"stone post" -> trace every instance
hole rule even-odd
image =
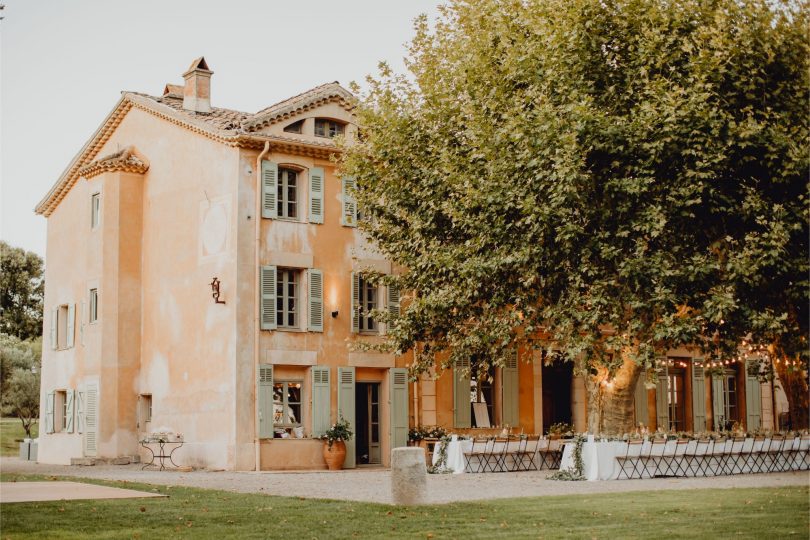
[[[391,464],[391,480],[392,502],[397,505],[427,504],[427,474],[425,462],[425,453],[422,448],[414,447],[400,447],[392,449]]]

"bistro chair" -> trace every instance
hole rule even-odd
[[[620,470],[617,479],[622,479],[622,475],[627,479],[642,478],[642,453],[644,445],[644,440],[634,440],[627,442],[626,452],[624,456],[617,456],[616,458],[620,466]]]
[[[489,452],[489,447],[490,438],[482,437],[473,438],[471,447],[468,452],[464,452],[465,464],[465,468],[470,472],[482,472],[486,461],[486,457]]]
[[[766,453],[767,472],[774,472],[779,470],[784,460],[782,456],[782,451],[785,446],[786,440],[786,436],[782,435],[783,436],[776,436],[771,439],[769,447]]]
[[[523,445],[515,457],[516,470],[522,470],[526,471],[533,470],[537,470],[537,465],[535,462],[535,458],[537,455],[540,439],[540,435],[529,435],[523,437]]]
[[[706,476],[706,465],[707,457],[710,453],[713,445],[713,440],[706,438],[694,441],[695,444],[690,448],[687,449],[684,455],[684,476]]]

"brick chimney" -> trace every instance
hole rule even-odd
[[[191,66],[183,75],[185,82],[183,92],[183,108],[187,110],[199,113],[211,113],[210,98],[210,80],[213,73],[208,67],[204,57],[200,57],[192,62]]]

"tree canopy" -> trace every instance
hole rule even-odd
[[[44,287],[43,272],[44,266],[42,258],[35,253],[11,246],[4,241],[0,241],[0,332],[24,339],[35,338],[42,335]]]
[[[393,73],[384,63],[357,107],[362,134],[343,154],[343,173],[355,176],[363,230],[385,255],[407,270],[402,276],[384,279],[414,293],[387,340],[392,350],[416,349],[415,372],[473,357],[500,364],[514,346],[553,347],[578,362],[579,371],[609,377],[630,363],[649,367],[656,353],[681,344],[697,345],[711,355],[730,355],[743,336],[755,330],[764,340],[787,330],[786,320],[807,319],[808,158],[808,18],[805,4],[748,0],[458,0],[448,4],[435,24],[418,18],[407,61],[409,75]]]

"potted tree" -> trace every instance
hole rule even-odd
[[[329,470],[339,470],[342,468],[346,454],[346,447],[345,442],[350,440],[353,434],[350,428],[350,424],[341,416],[338,421],[327,430],[321,438],[324,440],[323,455]]]

